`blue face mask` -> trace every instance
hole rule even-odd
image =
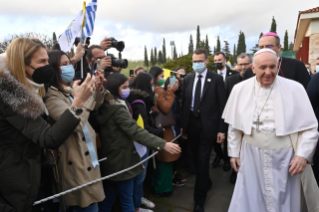
[[[195,72],[200,73],[203,71],[204,71],[205,67],[205,63],[203,62],[199,63],[193,63],[193,66],[192,67]]]
[[[319,65],[317,65],[316,68],[316,72],[319,73]]]
[[[67,83],[71,82],[74,78],[75,74],[75,71],[73,65],[68,65],[70,66],[62,66],[60,67],[62,71],[61,77],[63,82]]]

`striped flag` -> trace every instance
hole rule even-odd
[[[89,3],[86,8],[85,25],[85,27],[83,29],[83,38],[85,38],[93,35],[94,26],[95,22],[96,13],[97,9],[97,0],[91,0],[93,1]]]

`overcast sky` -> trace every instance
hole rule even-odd
[[[198,0],[194,1],[186,0],[98,0],[98,7],[94,33],[91,42],[97,44],[106,36],[125,41],[126,47],[122,54],[124,59],[137,60],[144,59],[144,44],[150,51],[151,47],[161,48],[163,38],[166,38],[168,57],[170,53],[169,41],[175,41],[178,53],[187,53],[190,33],[196,40],[196,26],[200,24],[202,39],[208,34],[211,49],[216,45],[216,37],[220,36],[221,41],[226,40],[230,43],[232,53],[234,43],[237,44],[239,31],[242,30],[246,37],[247,53],[258,41],[259,34],[269,32],[272,16],[275,16],[277,23],[277,32],[283,41],[285,30],[289,32],[289,42],[293,42],[294,32],[297,24],[298,12],[319,6],[318,0],[220,0]],[[82,8],[83,0],[2,0],[0,8],[0,40],[4,39],[8,34],[19,33],[26,31],[33,31],[51,35],[55,31],[57,36],[61,34]]]

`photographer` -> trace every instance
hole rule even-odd
[[[0,153],[1,157],[0,162],[0,211],[28,212],[32,210],[32,206],[36,199],[40,187],[41,169],[41,148],[54,149],[59,147],[69,136],[73,132],[80,122],[80,120],[73,111],[71,107],[65,108],[59,120],[51,128],[46,120],[48,112],[41,98],[45,95],[44,84],[49,84],[54,76],[54,70],[48,63],[48,55],[45,47],[38,39],[22,38],[18,38],[13,41],[7,49],[7,53],[6,58],[0,58]],[[93,93],[92,87],[93,81],[89,76],[82,86],[78,86],[79,82],[75,82],[73,86],[74,92],[74,101],[71,106],[80,108]]]
[[[58,170],[60,177],[58,192],[62,192],[95,180],[101,178],[99,166],[95,166],[93,154],[97,159],[96,146],[96,134],[88,121],[90,112],[98,109],[103,102],[104,98],[104,89],[102,85],[105,80],[102,72],[97,70],[94,82],[94,89],[96,89],[93,96],[88,99],[84,104],[82,108],[82,113],[78,115],[81,121],[75,130],[59,148],[60,158],[58,165]],[[59,120],[65,108],[70,107],[73,101],[74,93],[70,85],[73,81],[75,71],[67,54],[62,51],[51,51],[49,54],[49,64],[54,68],[55,74],[45,99],[45,103],[49,112],[51,121],[55,122]],[[105,198],[102,183],[100,182],[65,195],[61,198],[67,207],[78,212],[83,211],[98,212],[98,207],[97,202],[101,201]]]

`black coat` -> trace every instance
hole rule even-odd
[[[239,72],[232,70],[226,67],[227,69],[226,74],[226,78],[230,76],[236,75],[240,73]]]
[[[289,58],[281,57],[282,62],[281,65],[281,70],[279,71],[279,75],[284,77],[285,78],[297,81],[303,85],[306,90],[307,86],[310,80],[310,77],[308,72],[305,66],[301,61],[294,59]],[[247,79],[255,75],[252,71],[252,69],[248,68],[245,73],[244,78],[245,79]]]
[[[225,81],[226,86],[226,90],[227,100],[228,98],[229,97],[232,90],[235,85],[243,80],[243,76],[242,78],[240,74],[237,74],[226,78],[226,83]]]
[[[74,131],[80,120],[73,115],[68,109],[55,125],[51,127],[41,116],[45,111],[45,105],[40,97],[18,81],[11,75],[11,71],[7,69],[4,61],[0,59],[0,156],[0,212],[30,212],[33,204],[36,200],[40,185],[41,171],[41,147],[52,149],[59,147],[68,137]]]
[[[212,140],[216,138],[217,132],[226,133],[227,129],[227,125],[226,125],[221,117],[226,103],[226,98],[225,87],[222,76],[219,76],[218,74],[208,71],[207,72],[204,88],[203,90],[200,111],[201,120],[203,125],[204,131],[207,137]],[[182,121],[181,121],[184,134],[187,134],[191,110],[190,111],[192,100],[194,79],[196,75],[193,73],[184,79],[183,101],[182,112]]]
[[[137,120],[139,115],[141,115],[143,119],[144,123],[144,128],[150,133],[159,137],[163,138],[164,134],[163,128],[161,128],[153,127],[151,123],[151,116],[149,112],[151,111],[152,104],[153,98],[143,91],[135,89],[131,89],[131,91],[130,95],[127,99],[127,100],[130,104],[136,100],[141,100],[145,103],[145,107],[142,103],[135,103],[131,105],[133,116],[134,119]]]

